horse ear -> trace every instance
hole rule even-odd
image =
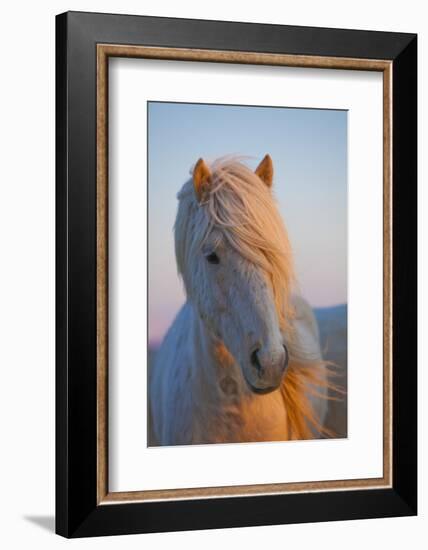
[[[193,173],[193,181],[195,193],[197,198],[198,202],[201,202],[204,192],[209,182],[211,177],[211,173],[207,165],[201,157],[197,162],[194,168]]]
[[[266,154],[265,156],[256,169],[255,174],[265,183],[267,187],[271,187],[273,180],[273,163],[271,158],[269,154]]]

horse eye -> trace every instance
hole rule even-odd
[[[220,261],[219,258],[215,252],[208,254],[206,257],[207,261],[212,264],[219,264]]]

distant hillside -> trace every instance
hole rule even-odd
[[[347,304],[326,308],[315,308],[314,313],[318,323],[320,334],[321,345],[325,358],[345,366],[347,362]]]
[[[347,388],[347,304],[326,308],[315,308],[314,313],[318,323],[320,334],[321,347],[324,359],[330,361],[339,367],[338,371],[339,375],[335,380],[346,392]],[[338,402],[330,402],[328,421],[329,427],[335,431],[338,436],[345,437],[347,433],[347,401],[346,397]]]

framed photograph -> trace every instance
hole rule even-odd
[[[410,34],[69,12],[56,17],[57,341],[56,400],[56,528],[59,535],[74,537],[413,515],[417,512],[416,293],[416,144],[417,36]]]

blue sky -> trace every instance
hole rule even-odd
[[[235,154],[249,157],[247,163],[254,168],[267,152],[272,156],[275,171],[274,192],[292,244],[301,294],[315,307],[334,305],[347,302],[347,112],[331,110],[235,106],[149,102],[148,107],[149,198],[149,342],[160,341],[184,299],[182,287],[177,275],[174,253],[173,228],[177,205],[176,194],[187,179],[192,166],[200,156],[209,161],[224,155]]]

